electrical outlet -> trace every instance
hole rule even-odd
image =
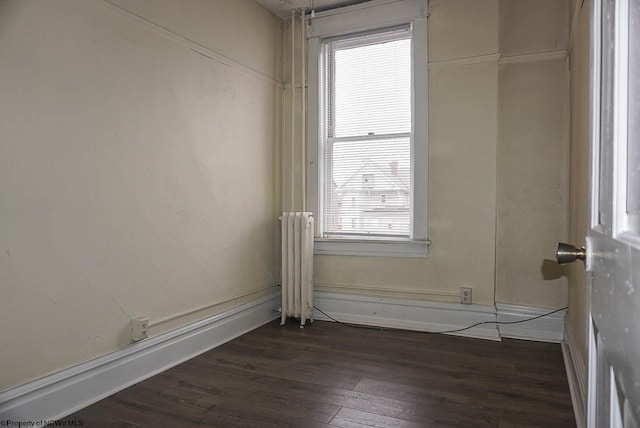
[[[461,304],[464,304],[468,305],[472,304],[472,288],[465,287],[461,287],[460,292],[460,300]]]
[[[148,338],[148,334],[149,318],[142,316],[134,318],[131,319],[131,337],[133,341],[139,341],[143,339]]]

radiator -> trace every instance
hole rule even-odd
[[[281,326],[285,323],[287,317],[299,318],[301,323],[299,327],[303,328],[307,320],[313,321],[313,258],[314,222],[312,212],[284,212],[281,218],[282,222],[282,273],[282,283]]]

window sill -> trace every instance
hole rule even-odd
[[[354,256],[377,257],[418,258],[427,258],[428,254],[429,240],[366,240],[314,238],[314,254],[319,255],[333,255]]]

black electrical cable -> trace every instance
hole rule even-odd
[[[446,334],[460,332],[467,330],[480,325],[490,324],[503,325],[517,324],[534,320],[568,309],[568,307],[563,307],[537,316],[522,320],[514,321],[488,321],[476,323],[467,327],[452,330],[438,331],[424,331],[428,333],[441,334]],[[382,327],[366,326],[342,322],[332,317],[314,305],[314,308],[327,317],[337,323],[343,325],[354,328],[359,328],[379,330],[383,330],[398,331],[403,329]]]

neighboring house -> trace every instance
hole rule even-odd
[[[369,160],[365,160],[360,168],[341,185],[335,186],[334,212],[338,214],[334,218],[335,230],[348,234],[366,234],[370,233],[387,234],[395,236],[408,236],[410,225],[410,191],[408,183],[400,177],[405,176],[409,177],[408,171],[404,174],[398,172],[398,161],[390,162],[387,168]]]

